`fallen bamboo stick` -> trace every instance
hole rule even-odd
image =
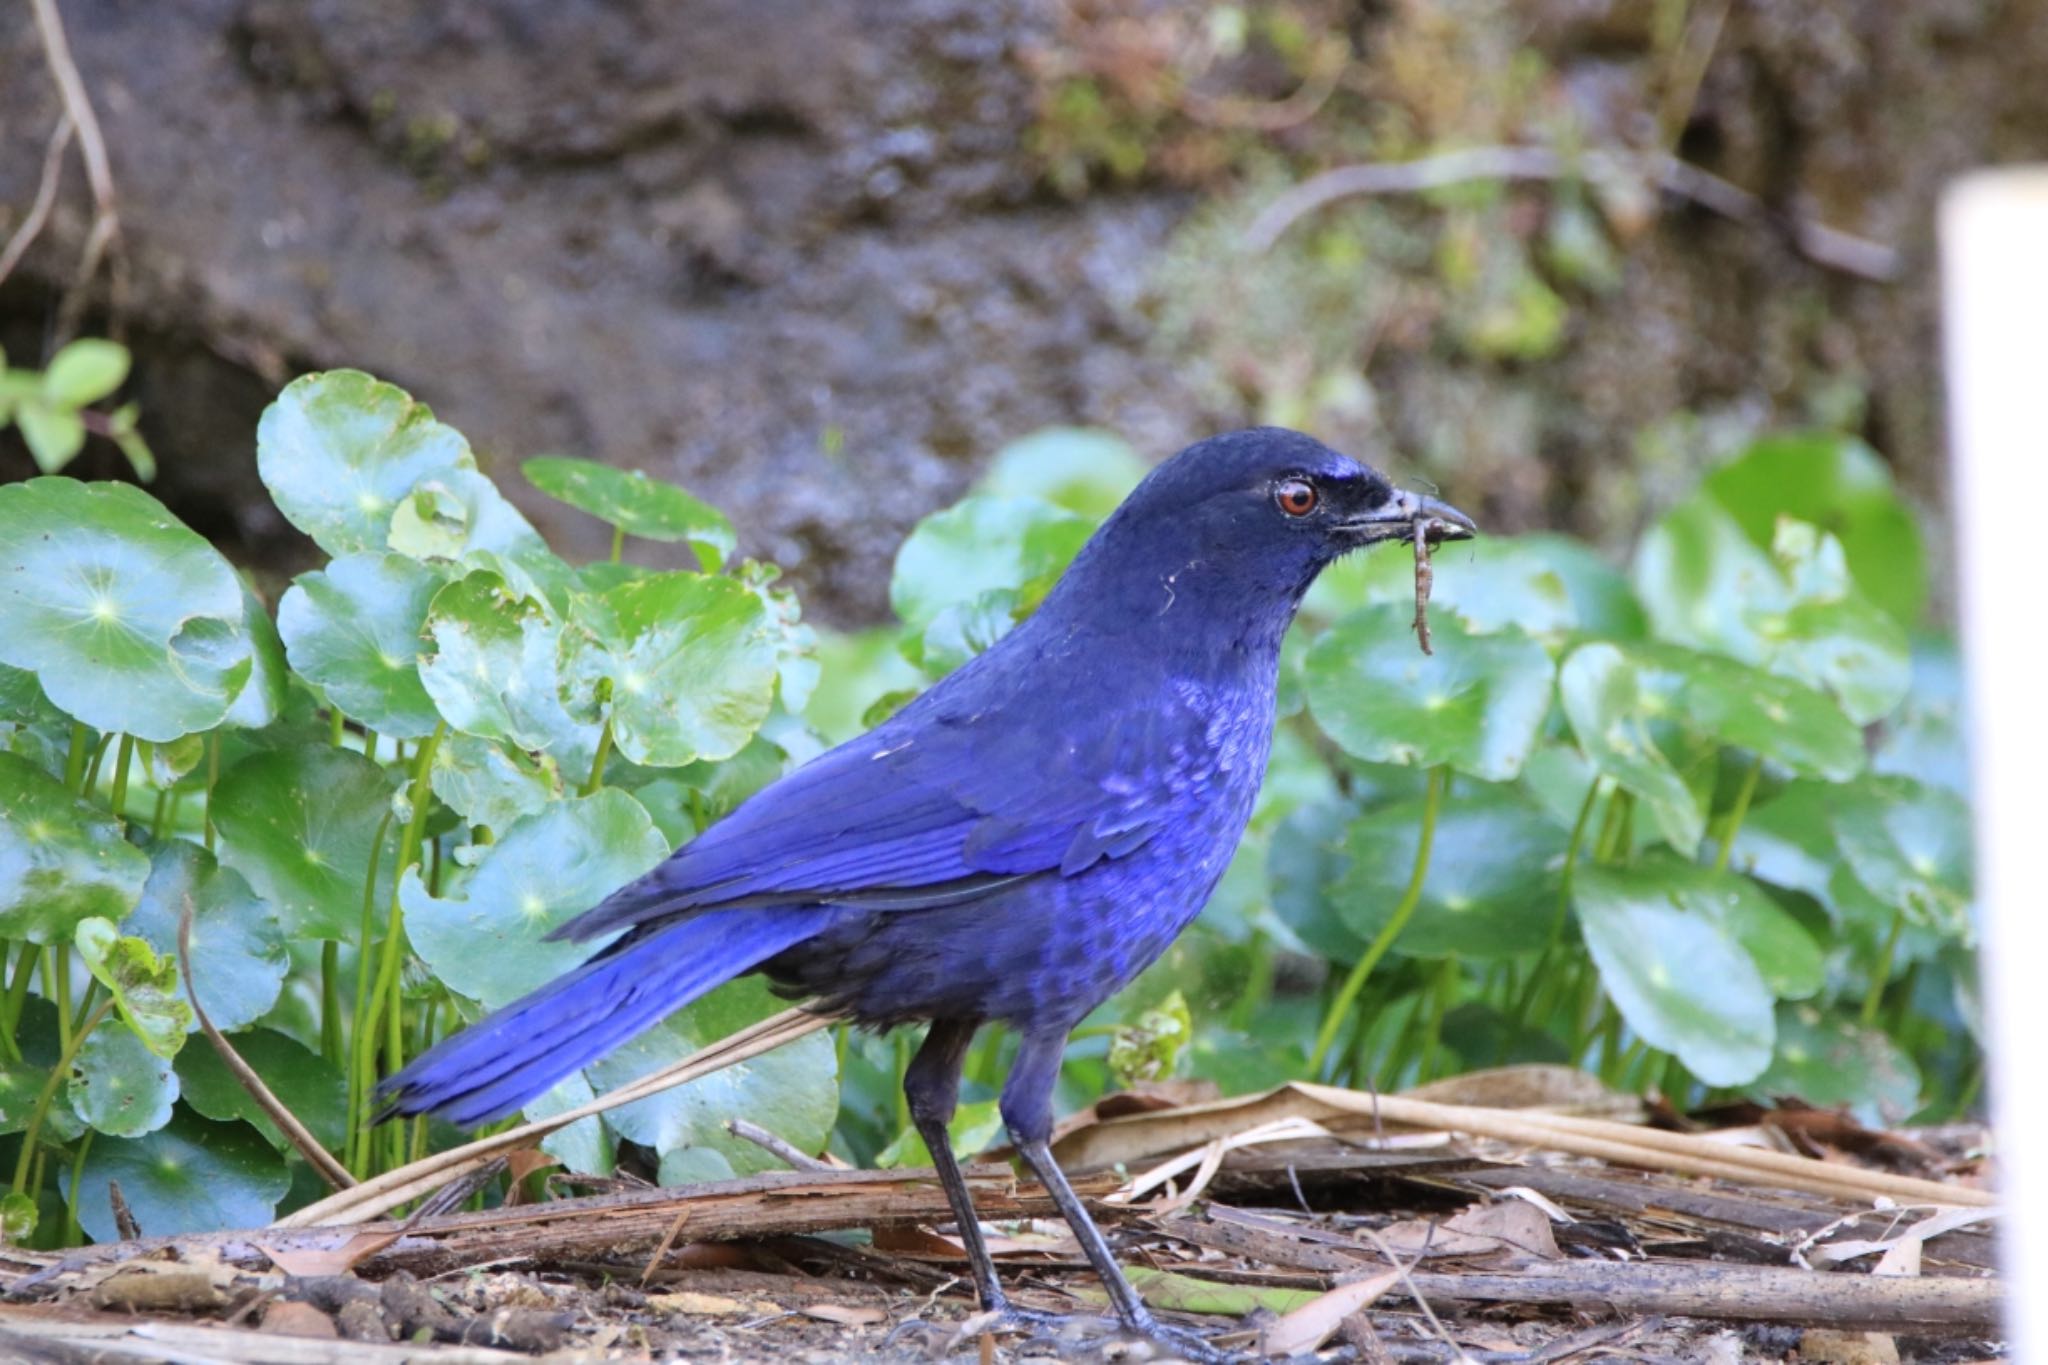
[[[274,1227],[338,1226],[366,1222],[419,1197],[507,1152],[536,1144],[539,1140],[575,1122],[715,1072],[830,1026],[836,1020],[800,1004],[710,1045],[680,1061],[574,1109],[424,1158],[339,1192],[275,1221]]]
[[[1848,1330],[1928,1333],[1998,1331],[2005,1294],[1999,1281],[1989,1278],[1883,1276],[1702,1263],[1680,1265],[1589,1261],[1534,1264],[1511,1273],[1410,1272],[1417,1291],[1429,1299],[1479,1303],[1598,1305],[1631,1314],[1667,1314],[1726,1320],[1781,1323]]]

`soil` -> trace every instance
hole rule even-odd
[[[172,509],[275,580],[309,558],[253,480],[254,418],[280,383],[303,369],[353,364],[408,386],[466,433],[555,542],[571,554],[602,554],[603,528],[540,500],[511,473],[517,459],[547,451],[592,456],[679,480],[733,512],[748,551],[787,565],[819,618],[849,624],[882,615],[888,558],[913,519],[957,495],[1002,442],[1052,422],[1109,425],[1155,456],[1209,430],[1277,414],[1440,484],[1492,528],[1561,525],[1618,543],[1687,484],[1717,430],[1825,419],[1864,433],[1938,506],[1944,491],[1934,316],[1933,205],[1945,179],[1973,163],[2037,156],[2048,143],[2048,26],[2038,0],[1735,0],[1683,124],[1679,152],[1773,205],[1900,248],[1906,272],[1895,284],[1847,278],[1801,259],[1779,233],[1676,207],[1644,219],[1614,291],[1575,297],[1563,350],[1541,361],[1474,361],[1428,328],[1344,339],[1371,379],[1371,401],[1295,412],[1290,394],[1237,379],[1267,342],[1160,328],[1239,268],[1194,229],[1256,154],[1201,176],[1154,164],[1062,196],[1033,148],[1047,115],[1041,72],[1175,11],[1147,0],[842,0],[613,0],[64,0],[75,57],[101,113],[120,199],[130,282],[119,317],[89,311],[87,330],[119,329],[138,350],[134,387]],[[1376,110],[1440,143],[1525,134],[1486,122],[1500,90],[1474,54],[1539,57],[1559,100],[1595,139],[1639,146],[1673,73],[1642,0],[1329,4]],[[31,197],[58,106],[26,5],[0,12],[0,229],[11,229]],[[90,217],[75,165],[51,228],[0,294],[0,345],[23,361],[42,355]],[[0,435],[0,478],[28,473],[26,452]],[[77,472],[117,473],[119,457],[97,448]],[[1283,155],[1307,134],[1268,139]]]

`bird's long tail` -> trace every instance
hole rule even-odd
[[[458,1125],[472,1127],[512,1113],[564,1078],[698,997],[820,931],[834,914],[823,906],[711,911],[609,947],[589,961],[436,1045],[379,1086],[384,1116],[440,1113]]]

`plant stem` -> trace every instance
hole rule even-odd
[[[1744,778],[1725,822],[1714,866],[1717,871],[1725,871],[1729,866],[1734,844],[1759,783],[1764,762],[1760,754],[1755,757]]]
[[[124,732],[120,737],[116,759],[116,765],[112,780],[111,808],[116,819],[125,828],[126,822],[125,805],[134,748],[133,736]]]
[[[365,1172],[358,1163],[363,1103],[368,1086],[355,1060],[360,1053],[368,1005],[373,960],[372,947],[374,929],[375,895],[379,865],[392,814],[387,807],[372,842],[361,910],[351,1042],[348,1068],[348,1129],[343,1163],[359,1176]]]
[[[83,795],[85,766],[90,737],[89,728],[81,721],[74,721],[71,728],[69,746],[67,750],[65,770],[65,785],[75,792]]]
[[[166,787],[158,790],[149,827],[149,834],[152,841],[160,839],[170,807],[171,788]]]
[[[1875,1027],[1881,1008],[1884,994],[1889,982],[1897,947],[1904,924],[1904,911],[1895,911],[1860,1009],[1859,1022],[1865,1028]]]
[[[112,733],[102,735],[94,749],[86,774],[81,794],[88,795],[97,789],[100,772],[106,752],[114,738]]]
[[[51,977],[49,997],[54,1001],[58,1013],[60,1047],[68,1048],[74,1035],[70,981],[70,961],[71,949],[70,944],[59,942],[47,960]]]
[[[30,984],[42,953],[42,946],[24,941],[20,946],[16,966],[7,986],[5,1000],[5,1032],[13,1059],[19,1061],[21,1056],[16,1040],[21,1016]]]
[[[1554,968],[1552,964],[1570,915],[1576,867],[1582,855],[1585,838],[1591,815],[1603,786],[1604,778],[1597,775],[1589,785],[1574,822],[1561,871],[1559,899],[1544,946],[1536,958],[1529,978],[1519,995],[1511,1016],[1528,1025],[1540,985]]]
[[[75,1032],[62,1049],[57,1063],[38,1095],[21,1138],[21,1147],[11,1188],[16,1193],[26,1193],[32,1160],[38,1149],[37,1139],[58,1086],[66,1080],[82,1041],[103,1018],[112,1006],[112,996],[102,999],[81,1030]]]
[[[401,837],[399,856],[395,864],[386,933],[378,955],[376,979],[370,990],[367,1017],[359,1016],[355,1022],[354,1090],[365,1107],[372,1085],[377,1035],[387,997],[397,1009],[399,968],[403,952],[403,924],[400,894],[405,872],[416,862],[431,801],[428,783],[430,764],[446,729],[445,721],[419,746],[413,760],[409,798],[413,808]],[[371,1144],[365,1140],[359,1153],[366,1163]],[[352,1108],[352,1120],[362,1111]],[[367,1175],[367,1165],[355,1174]]]
[[[1437,819],[1448,778],[1446,769],[1437,766],[1429,774],[1415,860],[1408,885],[1391,916],[1344,981],[1323,1020],[1311,1055],[1308,1071],[1313,1078],[1321,1076],[1323,1063],[1344,1019],[1370,974],[1403,930],[1417,908],[1428,869]]]
[[[342,746],[345,733],[345,714],[337,707],[332,707],[330,711],[330,742],[332,747],[338,748]]]
[[[342,1065],[343,1046],[338,951],[338,941],[330,940],[323,943],[321,955],[321,1050],[324,1057],[338,1068]]]
[[[216,730],[209,733],[206,738],[207,762],[207,772],[203,816],[203,840],[205,849],[210,852],[215,850],[216,835],[212,811],[213,796],[219,773],[220,749],[220,732]]]
[[[89,1128],[80,1137],[73,1159],[69,1196],[65,1203],[65,1221],[60,1240],[65,1245],[77,1245],[83,1242],[83,1232],[78,1213],[79,1197],[85,1161],[96,1132]]]
[[[625,533],[622,526],[614,525],[612,531],[612,536],[610,552],[610,562],[616,564],[621,563]]]
[[[374,762],[376,761],[376,752],[378,745],[378,737],[375,731],[366,725],[363,730],[363,750],[364,756]]]
[[[591,796],[601,788],[604,771],[613,743],[613,729],[611,717],[608,715],[600,734],[590,773],[581,790],[581,796]]]

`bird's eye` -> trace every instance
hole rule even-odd
[[[1298,518],[1307,516],[1316,509],[1320,500],[1318,490],[1306,480],[1296,478],[1281,481],[1274,489],[1275,502],[1287,516]]]

